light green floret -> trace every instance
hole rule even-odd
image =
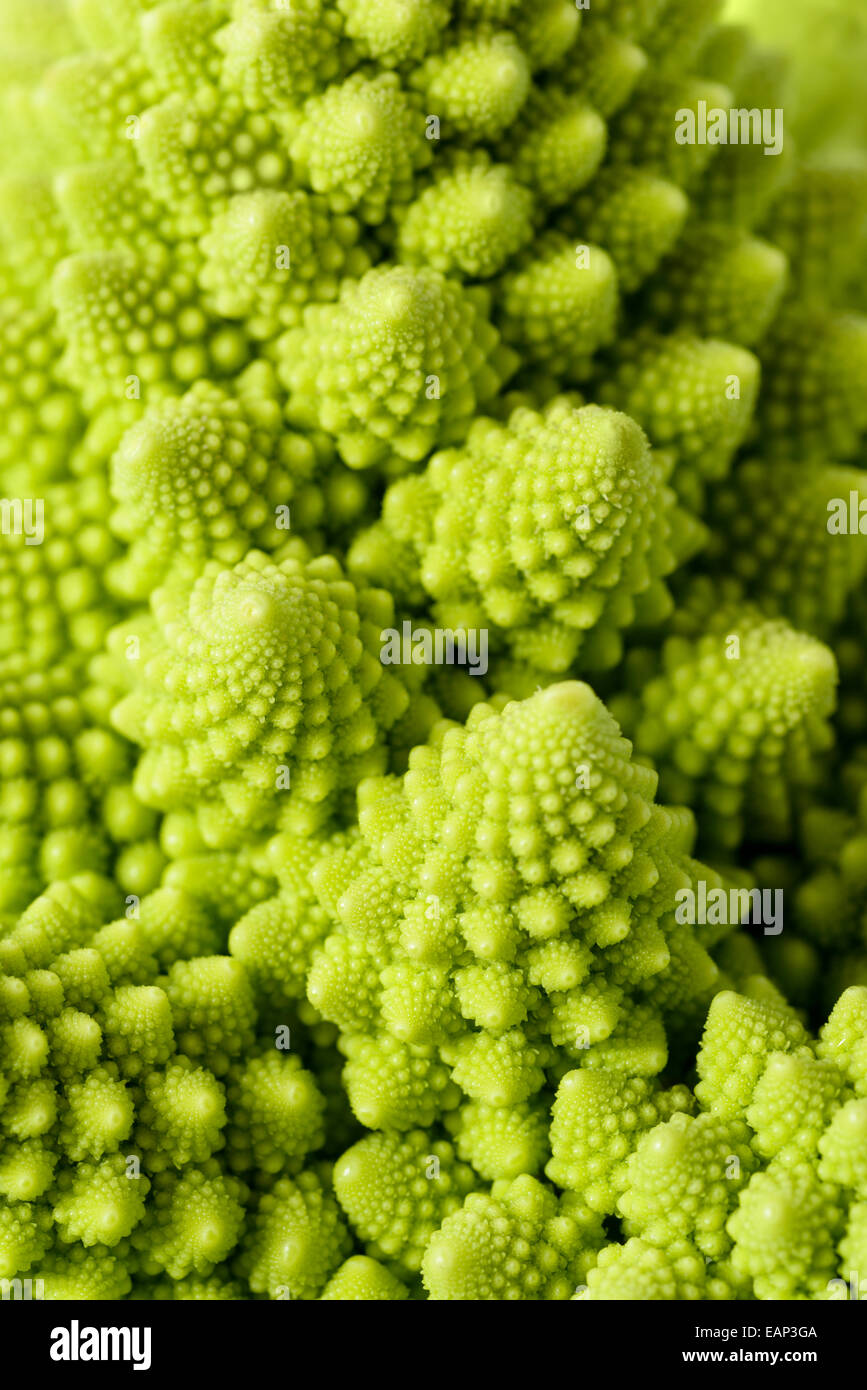
[[[645,306],[649,316],[665,328],[676,326],[703,336],[721,339],[750,348],[764,336],[777,312],[788,279],[788,261],[784,253],[770,243],[731,228],[697,222],[681,237],[670,257],[660,267],[649,288]]]
[[[179,389],[200,378],[236,370],[246,362],[247,348],[237,329],[215,325],[199,305],[195,280],[189,272],[172,264],[167,252],[145,257],[124,249],[74,255],[60,262],[54,274],[52,291],[66,348],[60,365],[65,376],[80,391],[86,408],[165,394],[166,388]]]
[[[528,96],[532,84],[529,59],[510,32],[483,30],[476,34],[470,33],[451,46],[429,56],[411,75],[412,86],[422,94],[426,111],[440,118],[442,138],[467,143],[495,140],[515,121]]]
[[[792,289],[800,298],[810,296],[826,302],[844,302],[851,281],[855,280],[867,230],[867,168],[811,164],[801,165],[773,205],[762,232],[788,256]]]
[[[112,1247],[129,1235],[142,1219],[145,1211],[145,1198],[150,1189],[150,1180],[142,1173],[135,1177],[129,1176],[125,1157],[119,1154],[98,1164],[80,1163],[74,1173],[63,1172],[59,1175],[53,1213],[61,1239],[70,1243],[79,1241],[85,1246],[97,1245]]]
[[[23,468],[22,483],[56,477],[65,468],[67,459],[81,428],[79,403],[60,374],[58,364],[63,344],[56,318],[49,305],[32,306],[13,293],[11,289],[0,298],[0,349],[3,365],[0,375],[0,404],[5,424],[0,447],[0,462],[6,479],[14,477],[12,470]]]
[[[756,414],[757,434],[767,457],[816,462],[857,460],[867,421],[867,316],[829,309],[824,303],[789,301],[757,350],[762,362],[762,386]]]
[[[159,986],[125,986],[116,990],[104,1014],[107,1052],[115,1061],[124,1077],[138,1078],[145,1071],[168,1061],[175,1049],[175,1041],[171,1007],[167,995]]]
[[[543,203],[552,206],[568,203],[576,192],[591,181],[604,156],[606,144],[606,125],[601,116],[582,97],[551,86],[530,96],[520,119],[520,139],[514,140],[515,130],[501,144],[501,157],[510,162],[516,176],[536,192]]]
[[[438,1042],[421,1047],[390,1040],[349,1037],[346,1082],[355,1114],[368,1125],[397,1128],[429,1124],[439,1103],[450,1109],[454,1100],[420,1091],[438,1053],[468,1096],[495,1105],[520,1103],[541,1088],[556,1045],[582,1048],[609,1040],[616,1065],[663,1066],[667,1047],[656,1009],[644,1010],[641,1027],[630,1031],[628,1014],[645,989],[661,992],[667,1011],[690,1009],[718,975],[699,941],[673,928],[674,891],[690,883],[696,866],[686,858],[694,831],[689,815],[653,807],[654,774],[629,761],[629,747],[588,686],[566,682],[504,707],[476,705],[465,727],[443,725],[433,743],[414,749],[406,778],[367,782],[360,789],[360,824],[370,858],[331,908],[339,923],[310,972],[309,995],[317,1009],[352,1032],[389,1029],[391,1000],[376,987],[393,965],[417,963],[426,971],[425,1017],[443,1028]],[[514,1021],[542,987],[549,997],[520,1028]],[[556,958],[535,949],[558,939],[568,946]],[[364,999],[365,1021],[349,1016],[355,998]],[[455,1027],[454,1000],[467,1020],[463,1030]],[[418,909],[433,902],[436,909],[420,923]],[[344,996],[330,982],[352,979]],[[393,1014],[403,1030],[408,1015]],[[481,1033],[469,1025],[484,1020]]]
[[[351,1240],[334,1199],[314,1172],[304,1172],[296,1180],[282,1179],[261,1200],[249,1232],[245,1238],[241,1264],[253,1293],[267,1293],[271,1299],[317,1299],[329,1279],[350,1252]]]
[[[343,70],[344,56],[341,50],[341,18],[334,6],[319,0],[293,0],[292,5],[278,6],[259,0],[237,0],[233,7],[233,22],[218,31],[215,42],[223,54],[221,73],[224,84],[240,94],[249,110],[281,113],[296,108],[324,84],[338,78]]]
[[[840,1243],[841,1270],[847,1283],[851,1271],[860,1271],[864,1269],[867,1258],[867,1201],[858,1201],[850,1206],[845,1234]],[[845,1291],[838,1291],[846,1298],[851,1297],[851,1290],[847,1287]],[[863,1277],[859,1283],[859,1289],[864,1290]]]
[[[750,1147],[750,1130],[743,1121],[721,1121],[710,1115],[691,1116],[679,1112],[641,1138],[627,1165],[626,1186],[618,1201],[618,1212],[626,1219],[624,1229],[627,1235],[635,1235],[663,1249],[678,1239],[691,1239],[701,1253],[717,1260],[731,1248],[724,1226],[739,1192],[757,1163]]]
[[[613,1212],[627,1183],[627,1161],[643,1135],[674,1113],[691,1108],[692,1098],[684,1086],[663,1093],[655,1079],[619,1077],[606,1071],[582,1069],[569,1072],[561,1080],[553,1106],[550,1139],[552,1156],[544,1172],[557,1185],[580,1194],[591,1209],[604,1215]]]
[[[7,1140],[0,1152],[0,1196],[12,1201],[32,1202],[44,1194],[51,1186],[58,1155],[38,1139],[27,1139],[20,1143]]]
[[[428,265],[441,273],[457,272],[467,277],[486,279],[500,271],[509,259],[532,238],[534,203],[533,194],[519,182],[510,163],[492,164],[488,156],[481,152],[473,156],[458,154],[451,164],[436,170],[431,184],[406,208],[398,210],[397,251],[402,261],[414,265]]]
[[[320,1297],[321,1301],[399,1301],[408,1298],[408,1291],[405,1285],[382,1264],[366,1256],[353,1256],[344,1262],[329,1281]]]
[[[603,1238],[599,1220],[570,1193],[559,1198],[529,1175],[523,1175],[510,1182],[497,1182],[489,1194],[470,1194],[459,1211],[447,1218],[428,1244],[422,1268],[426,1288],[433,1300],[564,1300],[570,1298],[577,1283],[581,1282]]]
[[[273,1048],[269,1052],[237,1064],[226,1080],[231,1122],[227,1134],[227,1162],[234,1172],[252,1169],[258,1172],[279,1173],[288,1160],[301,1157],[321,1147],[325,1138],[324,1123],[325,1101],[312,1074],[303,1068],[298,1057]]]
[[[820,1136],[841,1102],[844,1079],[835,1062],[828,1060],[817,1060],[805,1051],[800,1049],[794,1052],[773,1052],[767,1058],[767,1064],[753,1091],[751,1104],[745,1111],[745,1117],[754,1132],[753,1147],[765,1159],[809,1159],[815,1155]]]
[[[302,831],[318,818],[324,820],[336,797],[364,776],[381,771],[385,763],[384,734],[408,708],[407,687],[380,663],[380,631],[393,621],[392,601],[384,591],[356,588],[344,579],[336,560],[327,555],[307,564],[289,558],[277,566],[255,550],[232,569],[210,561],[195,582],[166,586],[151,599],[158,632],[133,673],[142,683],[112,710],[114,725],[145,748],[133,783],[143,802],[169,810],[195,806],[200,830],[208,845],[235,845],[250,829],[266,829],[296,813]]]
[[[720,147],[696,141],[681,143],[676,138],[675,113],[690,111],[697,121],[700,102],[706,102],[708,110],[719,107],[728,110],[732,105],[732,94],[726,86],[699,78],[662,74],[657,71],[640,82],[631,100],[619,110],[609,123],[608,163],[618,166],[638,166],[691,191],[718,153]]]
[[[594,354],[615,339],[619,302],[616,270],[613,261],[601,247],[571,241],[556,231],[544,232],[493,286],[495,318],[506,342],[521,352],[523,360],[554,371],[565,381],[581,381],[589,375]]]
[[[350,1033],[342,1039],[340,1045],[348,1060],[343,1075],[343,1082],[352,1111],[366,1128],[406,1130],[432,1125],[443,1110],[453,1109],[460,1101],[460,1091],[450,1077],[450,1068],[439,1061],[434,1047],[409,1046],[392,1037],[367,1037]]]
[[[416,172],[431,161],[430,141],[426,140],[424,117],[416,101],[403,90],[396,75],[388,73],[368,78],[359,72],[307,100],[289,144],[295,179],[316,193],[324,196],[335,213],[355,211],[368,224],[382,223],[391,206],[411,199]]]
[[[604,362],[594,393],[597,399],[631,415],[645,430],[654,446],[676,450],[675,488],[693,509],[701,512],[705,481],[725,476],[750,427],[759,386],[759,362],[745,349],[716,339],[698,339],[684,332],[665,336],[643,328],[633,337],[619,342],[613,368]]]
[[[647,57],[639,46],[594,22],[593,26],[585,26],[579,42],[555,74],[567,89],[579,93],[605,118],[610,117],[627,103],[647,67]]]
[[[867,1099],[861,1098],[848,1101],[837,1110],[830,1123],[818,1142],[818,1150],[821,1157],[818,1172],[822,1179],[854,1190],[861,1197],[867,1196]]]
[[[336,299],[342,277],[359,278],[370,266],[370,257],[358,243],[361,228],[353,216],[331,213],[325,199],[305,192],[262,189],[232,197],[225,209],[217,214],[199,244],[205,260],[199,272],[199,284],[205,292],[205,300],[219,316],[242,320],[253,339],[265,340],[300,321],[303,306],[310,302],[329,302]]]
[[[673,530],[679,532],[677,545],[695,528],[672,507],[662,458],[651,453],[639,428],[626,416],[592,406],[577,408],[563,400],[552,403],[543,415],[519,408],[504,426],[483,418],[475,422],[463,447],[434,455],[424,474],[393,484],[384,497],[381,521],[356,537],[349,556],[349,567],[372,582],[405,585],[407,599],[416,602],[424,593],[434,601],[436,618],[446,629],[486,629],[491,647],[505,649],[511,661],[553,673],[614,665],[621,652],[620,630],[636,620],[648,624],[666,615],[671,604],[662,578],[675,566]]]
[[[837,1266],[836,1244],[842,1232],[843,1218],[838,1187],[819,1180],[813,1168],[806,1164],[787,1166],[775,1161],[767,1170],[754,1174],[740,1196],[738,1208],[726,1226],[735,1243],[730,1263],[736,1273],[751,1278],[758,1299],[814,1298],[823,1293]]]
[[[586,1283],[574,1297],[580,1301],[693,1301],[709,1299],[726,1299],[734,1296],[731,1287],[723,1278],[708,1279],[706,1259],[686,1240],[671,1242],[663,1249],[634,1236],[623,1244],[609,1245],[600,1251],[597,1262],[587,1273]]]
[[[432,1138],[420,1129],[405,1134],[385,1133],[370,1135],[349,1149],[335,1164],[333,1181],[337,1198],[360,1239],[367,1243],[368,1253],[379,1259],[397,1261],[410,1272],[418,1271],[431,1236],[448,1216],[460,1209],[464,1197],[478,1185],[472,1169],[456,1160],[452,1145]]]
[[[640,753],[652,759],[660,772],[661,795],[668,801],[692,805],[700,814],[704,844],[731,851],[748,835],[757,840],[784,842],[792,832],[795,812],[806,791],[820,782],[824,757],[833,741],[828,719],[834,707],[837,671],[833,652],[815,638],[792,628],[784,619],[768,618],[746,602],[725,603],[719,590],[709,583],[680,604],[680,622],[687,635],[666,640],[654,675],[641,679],[636,662],[635,678],[641,685],[640,695],[614,697],[611,708]]]
[[[549,1153],[548,1142],[549,1110],[545,1100],[535,1096],[532,1100],[508,1106],[495,1106],[482,1101],[468,1101],[446,1118],[446,1125],[453,1137],[458,1154],[485,1180],[512,1179],[523,1173],[538,1175]]]
[[[215,1163],[201,1168],[187,1167],[183,1173],[167,1175],[155,1179],[153,1199],[145,1222],[137,1233],[133,1243],[140,1248],[143,1271],[150,1274],[164,1269],[173,1280],[182,1279],[194,1273],[206,1277],[235,1247],[243,1226],[245,1215],[244,1203],[249,1195],[246,1187],[236,1179],[223,1176]]]
[[[144,112],[135,146],[148,192],[169,210],[174,234],[180,238],[197,237],[207,230],[213,216],[226,206],[231,196],[260,187],[279,187],[285,182],[290,161],[273,121],[265,114],[248,112],[237,94],[200,87],[192,99],[175,94]]]
[[[631,294],[652,274],[679,237],[689,209],[688,198],[677,185],[641,169],[613,167],[603,169],[593,181],[591,188],[570,202],[561,215],[560,227],[577,245],[584,238],[603,247],[614,263],[621,292]]]
[[[50,1207],[46,1205],[15,1201],[10,1203],[0,1199],[0,1278],[11,1278],[17,1274],[24,1274],[43,1259],[52,1242],[52,1216]]]
[[[280,410],[274,399],[253,389],[235,396],[206,381],[199,381],[186,395],[151,406],[140,421],[125,433],[111,463],[111,487],[116,506],[111,518],[112,530],[127,542],[126,554],[109,568],[108,583],[128,599],[143,599],[173,576],[196,575],[207,558],[236,565],[251,548],[277,549],[290,527],[302,531],[322,512],[309,482],[318,461],[315,445],[283,429]]]
[[[139,29],[142,52],[162,96],[178,91],[192,97],[199,86],[216,84],[220,73],[220,54],[214,43],[216,32],[226,16],[226,0],[164,0],[141,14]]]
[[[502,344],[488,317],[489,297],[481,287],[462,288],[433,270],[383,266],[372,270],[359,282],[346,281],[337,304],[308,307],[303,326],[280,339],[280,377],[291,393],[288,420],[308,429],[313,424],[335,437],[339,454],[350,467],[364,468],[397,454],[396,464],[420,460],[434,445],[452,442],[463,437],[477,409],[489,400],[518,363],[513,353]]]
[[[241,964],[227,956],[210,956],[188,961],[175,961],[164,984],[170,1002],[180,1050],[190,1058],[205,1057],[214,1072],[221,1076],[228,1068],[229,1060],[251,1049],[257,1015],[252,989]]]
[[[795,1012],[786,1005],[767,1000],[755,1000],[728,990],[716,995],[710,1007],[696,1064],[699,1080],[694,1092],[704,1108],[720,1118],[735,1120],[745,1113],[754,1099],[757,1086],[771,1060],[779,1053],[789,1054],[808,1043],[807,1035]],[[767,1095],[767,1081],[756,1099],[760,1105]]]
[[[126,118],[132,113],[143,113],[157,97],[157,88],[140,54],[130,49],[109,44],[113,51],[82,53],[61,59],[46,70],[36,91],[34,104],[39,127],[35,134],[56,166],[61,167],[96,160],[124,158],[133,165],[132,140],[124,134],[130,129]],[[128,44],[131,36],[127,34],[114,44]]]
[[[345,31],[361,54],[387,68],[400,66],[405,63],[416,62],[441,42],[441,35],[450,18],[451,0],[337,0],[337,8],[343,16]]]
[[[135,1112],[132,1096],[114,1068],[98,1067],[82,1080],[72,1083],[65,1088],[66,1107],[62,1113],[58,1141],[66,1157],[76,1163],[84,1159],[98,1160],[116,1148],[128,1138],[132,1130]],[[3,1118],[4,1125],[8,1123],[4,1111]]]
[[[820,1033],[816,1048],[817,1056],[835,1061],[843,1071],[858,1096],[867,1095],[867,1046],[864,1041],[867,1034],[867,987],[856,985],[848,988],[841,994]]]
[[[718,573],[733,574],[741,581],[749,598],[767,612],[786,617],[795,627],[824,638],[839,625],[867,567],[867,537],[849,531],[850,493],[857,493],[863,481],[862,470],[817,463],[808,468],[799,463],[748,461],[711,492],[709,504],[715,523],[710,534],[706,553],[708,564]]]

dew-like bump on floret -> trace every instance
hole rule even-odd
[[[626,1187],[618,1202],[618,1212],[626,1218],[624,1229],[628,1235],[637,1235],[664,1249],[668,1241],[690,1237],[701,1253],[717,1260],[726,1254],[731,1244],[724,1227],[737,1195],[757,1163],[750,1147],[750,1130],[742,1120],[724,1121],[709,1113],[693,1117],[680,1111],[642,1137],[627,1164]]]
[[[240,1261],[252,1291],[267,1294],[270,1298],[313,1299],[319,1296],[331,1276],[350,1252],[351,1239],[334,1198],[315,1171],[303,1172],[295,1179],[283,1178],[261,1198],[249,1231],[244,1240],[244,1250]]]
[[[384,220],[390,204],[406,203],[412,195],[416,172],[431,161],[430,143],[425,137],[424,116],[417,101],[403,89],[396,75],[387,72],[370,79],[358,72],[307,100],[289,145],[294,175],[300,183],[325,198],[335,213],[355,211],[370,225]]]
[[[216,216],[198,243],[204,259],[198,278],[207,304],[221,317],[243,320],[246,331],[256,340],[266,340],[300,322],[305,304],[335,301],[343,278],[359,278],[370,266],[370,257],[359,243],[360,223],[348,213],[332,213],[323,197],[303,191],[260,189],[234,196]]]
[[[673,1241],[664,1250],[637,1237],[632,1237],[623,1244],[610,1245],[601,1250],[597,1262],[588,1272],[585,1285],[573,1296],[579,1301],[689,1301],[728,1297],[723,1281],[708,1284],[706,1259],[687,1241]]]
[[[408,1298],[408,1288],[393,1273],[382,1264],[367,1256],[357,1255],[346,1260],[330,1279],[320,1297],[321,1301],[399,1301]]]
[[[619,342],[613,371],[603,361],[595,394],[599,400],[631,415],[645,430],[654,446],[675,449],[677,464],[673,481],[677,490],[695,510],[702,511],[703,482],[724,477],[751,424],[759,383],[759,362],[749,351],[718,339],[700,339],[679,331],[667,336],[642,328],[633,338]]]
[[[233,22],[218,31],[215,41],[223,55],[221,74],[224,85],[240,94],[249,110],[280,113],[297,107],[321,85],[339,77],[343,69],[340,14],[325,0],[294,0],[291,5],[275,5],[266,0],[236,0],[232,8]]]
[[[532,239],[535,202],[531,191],[522,184],[510,163],[494,163],[481,151],[472,155],[460,151],[450,163],[436,169],[431,182],[413,202],[396,211],[398,226],[397,249],[401,260],[412,265],[427,265],[445,274],[454,272],[475,279],[487,279],[500,271],[509,259]]]
[[[693,1101],[685,1087],[668,1092],[661,1091],[655,1079],[619,1077],[601,1070],[583,1068],[567,1073],[560,1082],[552,1110],[550,1138],[552,1157],[545,1169],[547,1177],[560,1186],[580,1194],[591,1209],[602,1214],[612,1213],[627,1182],[627,1162],[641,1137],[673,1113],[685,1110]]]
[[[333,1179],[336,1196],[359,1238],[365,1242],[368,1253],[376,1258],[397,1261],[409,1271],[418,1272],[430,1237],[445,1219],[461,1208],[464,1197],[479,1184],[470,1166],[456,1160],[452,1145],[432,1138],[422,1130],[405,1133],[377,1133],[364,1138],[335,1161]]]
[[[787,257],[775,246],[745,232],[739,233],[730,227],[694,223],[678,241],[675,249],[659,268],[648,289],[645,306],[649,317],[666,329],[678,327],[701,336],[720,339],[751,348],[765,335],[779,307],[787,280]]]
[[[523,1175],[510,1182],[495,1182],[490,1193],[470,1193],[460,1210],[446,1219],[427,1245],[422,1268],[425,1286],[433,1300],[565,1300],[571,1297],[576,1284],[580,1282],[602,1239],[598,1219],[571,1193],[559,1198],[530,1175]]]
[[[756,410],[756,429],[767,457],[822,462],[832,459],[842,462],[857,458],[867,422],[867,315],[829,309],[825,303],[795,300],[788,301],[757,350],[762,363],[762,386]]]
[[[830,1183],[821,1181],[809,1163],[786,1165],[776,1161],[766,1170],[754,1174],[739,1198],[738,1207],[726,1226],[734,1242],[731,1260],[734,1271],[750,1278],[758,1299],[811,1298],[823,1292],[837,1265],[836,1245],[841,1233],[842,1220],[839,1189]]]
[[[590,373],[594,354],[614,340],[619,304],[616,269],[612,260],[602,247],[572,242],[559,232],[547,231],[511,265],[493,287],[494,317],[506,343],[520,350],[529,363],[559,371],[568,382],[583,381]]]
[[[531,89],[530,61],[513,35],[507,31],[483,30],[468,35],[430,55],[411,75],[411,86],[422,94],[426,110],[440,118],[443,138],[468,143],[494,140],[515,122]]]
[[[234,1171],[281,1172],[288,1158],[300,1158],[320,1148],[326,1136],[323,1122],[325,1102],[312,1074],[303,1068],[298,1057],[272,1047],[268,1052],[234,1063],[226,1082],[232,1120],[227,1135],[227,1162]]]
[[[254,550],[234,569],[209,561],[196,581],[165,586],[152,599],[158,630],[152,658],[141,662],[140,685],[113,709],[114,726],[145,748],[133,784],[144,802],[170,811],[184,805],[197,808],[199,825],[207,844],[236,843],[242,830],[275,822],[283,799],[308,817],[364,776],[381,771],[385,763],[384,734],[407,709],[406,686],[381,665],[379,632],[391,623],[392,603],[384,591],[356,588],[343,577],[337,561],[328,555],[306,564],[290,559],[276,565]]]
[[[675,565],[670,532],[681,525],[665,482],[663,459],[650,451],[641,430],[626,416],[594,406],[576,408],[565,399],[551,403],[543,415],[520,408],[504,426],[487,419],[476,420],[463,447],[435,454],[423,474],[394,483],[384,497],[381,520],[356,538],[349,555],[349,568],[371,582],[395,584],[396,570],[412,601],[419,591],[433,600],[436,619],[445,629],[488,629],[490,645],[505,649],[513,660],[553,673],[613,666],[621,652],[619,630],[638,620],[646,625],[666,615],[670,604],[662,579]]]
[[[665,1064],[665,1040],[657,1011],[649,1005],[635,1036],[629,1035],[627,1000],[637,992],[661,990],[672,1011],[687,1005],[717,974],[697,941],[687,979],[678,980],[683,949],[673,928],[674,893],[697,869],[687,857],[693,831],[689,818],[653,806],[654,774],[629,760],[629,747],[588,686],[568,682],[501,709],[477,704],[465,727],[444,725],[438,741],[412,751],[407,777],[366,782],[360,791],[360,825],[369,856],[332,908],[339,926],[313,961],[307,992],[316,1009],[348,1031],[345,1080],[354,1112],[369,1127],[425,1126],[440,1108],[453,1108],[454,1096],[444,1087],[449,1073],[471,1099],[491,1105],[519,1105],[541,1089],[556,1045],[582,1061],[584,1049],[609,1040],[616,1056],[620,1021],[626,1026],[625,1054],[646,1060],[653,1070]],[[439,1100],[424,1084],[429,1074],[444,1093]],[[400,1041],[417,1037],[421,1006],[425,1043]],[[447,1065],[442,1080],[436,1070],[437,1050]],[[423,978],[423,988],[409,990],[413,972]],[[384,1026],[386,1037],[357,1036]],[[363,1020],[353,999],[364,999]]]
[[[581,193],[563,210],[559,222],[562,230],[576,244],[594,243],[603,246],[615,265],[620,291],[629,295],[651,276],[679,238],[689,209],[688,198],[678,186],[642,169],[613,167],[602,169],[589,190]]]
[[[757,1085],[772,1057],[780,1053],[788,1054],[807,1043],[807,1035],[795,1012],[786,1005],[780,1005],[768,1000],[757,1000],[725,990],[716,996],[710,1008],[696,1065],[699,1078],[695,1093],[703,1107],[723,1119],[734,1119],[744,1112],[753,1100]]]
[[[359,282],[345,281],[336,305],[312,305],[305,310],[303,327],[290,331],[279,341],[281,379],[292,394],[287,418],[302,427],[317,426],[335,438],[339,453],[349,467],[364,468],[396,455],[395,463],[420,461],[434,446],[458,441],[466,432],[477,409],[490,400],[518,362],[489,321],[489,294],[480,286],[463,287],[433,269],[387,266],[370,270]]]
[[[745,601],[726,603],[712,583],[696,589],[681,605],[683,636],[668,637],[655,661],[655,673],[641,679],[640,694],[614,698],[611,707],[639,753],[652,759],[660,774],[660,794],[668,801],[689,804],[699,810],[702,843],[731,851],[748,835],[758,841],[784,841],[790,835],[799,798],[818,782],[833,736],[828,720],[834,706],[837,672],[833,652],[814,637],[794,629],[783,619],[770,618]]]
[[[715,521],[705,552],[708,567],[717,573],[735,574],[748,597],[767,613],[786,617],[797,628],[826,639],[842,622],[849,600],[867,569],[867,539],[858,532],[849,533],[848,510],[851,491],[857,492],[864,476],[859,469],[819,463],[808,469],[797,463],[748,460],[710,492],[709,507]],[[846,506],[845,517],[840,516],[841,505]]]

